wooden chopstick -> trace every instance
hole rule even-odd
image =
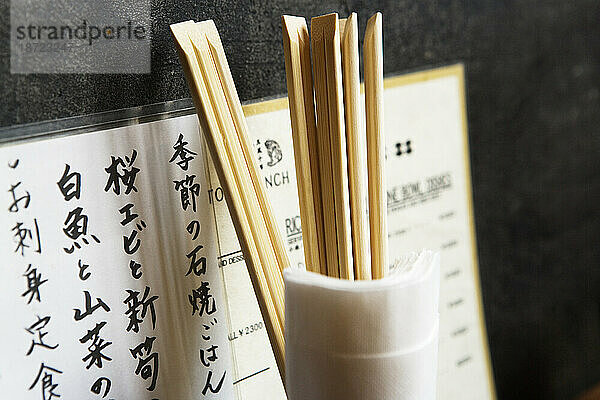
[[[333,174],[331,164],[331,149],[329,129],[329,114],[326,71],[325,50],[323,27],[315,17],[311,21],[311,50],[313,65],[314,86],[317,121],[317,135],[321,192],[321,201],[323,215],[324,237],[327,276],[339,277],[338,255],[335,212],[333,188]]]
[[[211,51],[225,94],[228,106],[234,121],[238,138],[252,181],[253,186],[258,198],[260,204],[260,208],[267,227],[268,233],[271,240],[281,272],[290,265],[289,259],[270,204],[266,192],[261,175],[259,173],[255,156],[250,143],[248,128],[232,75],[230,71],[225,53],[216,27],[212,21],[205,21],[205,31]]]
[[[318,273],[326,273],[326,266],[323,236],[323,227],[318,158],[316,144],[316,128],[314,110],[312,78],[310,63],[310,45],[305,18],[283,15],[282,20],[282,25],[288,95],[297,181],[306,269]]]
[[[328,169],[326,178],[322,182],[322,189],[331,188],[331,193],[322,193],[327,256],[337,253],[337,260],[332,260],[328,257],[328,269],[329,275],[352,280],[354,276],[352,261],[352,255],[350,231],[350,215],[348,201],[348,184],[345,137],[343,125],[343,98],[341,64],[341,48],[338,18],[336,13],[313,18],[311,22],[313,50],[313,60],[318,121],[319,139],[323,144],[319,149],[319,155],[321,162],[321,175],[325,176],[323,171]],[[337,252],[332,251],[331,247],[336,247]],[[330,269],[329,262],[334,263]]]
[[[202,28],[206,25],[207,21],[196,24],[196,30],[190,37],[202,70],[207,78],[207,86],[209,95],[216,109],[216,115],[228,156],[233,166],[234,175],[241,194],[242,202],[249,220],[252,234],[256,242],[260,259],[278,315],[280,323],[284,327],[284,310],[283,303],[284,295],[281,274],[267,229],[265,221],[262,216],[259,201],[251,180],[249,168],[244,157],[232,117],[225,96],[223,87],[219,78],[215,63],[210,50],[206,34]]]
[[[339,21],[336,13],[312,18],[312,56],[314,67],[314,91],[318,121],[316,127],[308,32],[305,19],[286,16],[282,18],[288,87],[300,201],[307,265],[309,269],[344,279],[378,279],[387,275],[387,204],[384,167],[385,162],[383,124],[383,58],[381,13],[376,14],[368,20],[364,43],[367,165],[368,177],[369,228],[365,224],[364,162],[359,102],[358,37],[356,14],[352,13],[348,20]],[[242,109],[217,29],[212,21],[197,23],[187,21],[171,27],[208,147],[213,159],[242,248],[281,375],[285,376],[284,309],[284,294],[282,270],[290,264],[254,158]],[[369,265],[366,246],[369,229],[371,257]]]
[[[216,64],[209,46],[205,27],[216,29],[210,20],[196,24],[196,34],[190,35],[198,59],[207,79],[207,84],[209,95],[217,110],[217,119],[229,158],[232,163],[234,175],[241,194],[242,204],[246,211],[250,225],[250,229],[256,243],[259,257],[276,312],[279,323],[283,331],[284,323],[284,295],[283,280],[266,224],[262,214],[257,193],[255,192],[250,173],[250,167],[245,158],[227,101],[222,83],[218,75]]]
[[[385,161],[385,142],[383,120],[383,57],[382,34],[382,18],[381,13],[377,13],[368,20],[364,41],[365,100],[366,118],[367,152],[369,208],[371,255],[371,266],[373,279],[379,279],[387,275],[389,268],[387,250],[387,204],[386,181],[384,165]]]
[[[207,42],[214,65],[216,75],[213,76],[219,84],[223,96],[218,97],[219,105],[228,109],[230,113],[223,113],[232,119],[227,120],[227,126],[230,137],[231,152],[235,160],[235,165],[239,165],[249,202],[247,206],[250,216],[250,220],[256,222],[254,236],[260,238],[256,241],[259,249],[259,256],[263,257],[263,269],[278,316],[281,327],[285,327],[284,302],[284,290],[282,274],[283,269],[289,266],[289,261],[269,203],[267,199],[264,186],[260,180],[257,165],[249,142],[247,126],[243,112],[220,39],[217,29],[212,21],[204,21],[196,24],[206,36]]]
[[[283,325],[280,320],[278,306],[274,300],[261,260],[257,246],[257,241],[252,232],[252,221],[249,217],[249,212],[244,206],[244,202],[240,193],[242,189],[234,171],[234,162],[227,150],[224,138],[219,127],[227,124],[226,116],[222,115],[225,110],[221,100],[213,98],[215,86],[214,77],[217,73],[209,68],[210,64],[205,51],[198,52],[198,45],[202,50],[206,44],[193,21],[171,25],[171,30],[175,39],[180,57],[197,111],[201,127],[205,135],[206,141],[212,157],[216,162],[215,167],[221,183],[226,193],[226,198],[232,219],[249,268],[252,281],[254,287],[280,372],[284,376],[284,347]],[[193,46],[191,37],[195,39],[197,47]]]
[[[284,290],[282,276],[282,271],[289,266],[289,260],[270,205],[262,179],[259,174],[257,164],[250,143],[247,124],[243,112],[217,29],[212,21],[207,21],[196,24],[204,29],[219,80],[225,96],[225,100],[235,127],[235,133],[232,137],[233,151],[244,156],[240,163],[243,171],[248,171],[254,195],[260,207],[254,208],[255,212],[261,211],[256,216],[262,235],[262,240],[269,258],[272,251],[276,259],[276,263],[270,262],[267,266],[267,278],[273,284],[272,294],[275,298],[275,303],[282,305],[279,311],[281,325],[284,326]]]
[[[371,262],[369,254],[369,232],[367,206],[368,208],[366,187],[365,134],[362,113],[360,107],[360,83],[357,16],[355,12],[346,19],[340,19],[342,65],[343,77],[345,119],[345,127],[347,151],[349,189],[353,257],[355,278],[359,280],[371,280]]]

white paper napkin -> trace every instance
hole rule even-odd
[[[298,269],[289,268],[284,271],[286,290],[286,378],[288,398],[292,400],[300,399],[423,400],[435,400],[437,368],[439,279],[439,254],[424,250],[417,254],[412,254],[400,260],[385,279],[370,281],[349,281],[332,278]]]

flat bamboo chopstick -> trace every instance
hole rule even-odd
[[[264,273],[276,311],[280,326],[284,327],[284,295],[283,280],[266,224],[262,214],[257,194],[254,190],[248,165],[245,159],[227,102],[222,84],[219,78],[215,63],[209,47],[205,29],[207,22],[196,24],[196,35],[190,35],[198,59],[207,79],[208,92],[217,110],[217,119],[229,158],[232,163],[234,175],[241,194],[242,202],[250,223],[251,232],[257,245],[258,253]]]
[[[348,172],[353,256],[355,279],[360,280],[371,280],[371,263],[369,249],[368,200],[366,185],[365,136],[362,113],[360,107],[360,86],[357,14],[352,13],[347,20],[340,19],[342,63],[344,98],[346,142],[347,148]]]
[[[326,275],[327,271],[323,208],[322,205],[322,190],[319,153],[319,144],[317,134],[313,84],[313,77],[311,65],[310,40],[308,30],[305,25],[300,31],[300,56],[302,76],[302,80],[304,88],[304,99],[307,131],[311,172],[311,176],[313,188],[313,201],[315,214],[317,237],[319,244],[319,262],[321,273]]]
[[[315,148],[316,136],[316,128],[314,116],[312,77],[310,66],[310,45],[306,23],[304,18],[283,15],[282,20],[282,25],[288,95],[297,182],[306,268],[310,271],[320,273],[326,273],[326,267],[322,228],[323,229],[317,154],[311,160],[311,142]]]
[[[249,211],[249,220],[256,222],[250,226],[254,228],[253,233],[257,239],[258,252],[262,262],[264,274],[266,278],[282,329],[285,325],[284,304],[284,288],[282,274],[283,269],[289,266],[289,261],[268,200],[266,196],[265,189],[259,177],[258,170],[249,142],[246,122],[216,27],[212,21],[206,21],[195,24],[206,36],[208,46],[214,67],[211,72],[211,77],[215,82],[218,94],[217,98],[218,106],[228,110],[226,117],[224,129],[228,134],[228,149],[233,158],[240,169],[240,177],[243,181],[245,189],[242,195],[243,200],[247,197],[247,202],[246,206]]]
[[[325,247],[324,221],[322,203],[322,190],[319,155],[319,146],[318,142],[315,111],[312,68],[311,68],[310,39],[306,23],[300,31],[300,56],[302,76],[302,80],[304,88],[304,100],[307,125],[307,130],[312,183],[317,234],[317,238],[319,242],[319,261],[321,273],[325,275],[327,271]]]
[[[209,47],[206,33],[203,29],[208,21],[196,24],[196,30],[190,37],[202,70],[206,77],[208,92],[217,111],[216,116],[228,156],[232,162],[234,175],[241,194],[242,202],[248,216],[252,234],[256,242],[260,259],[278,315],[280,323],[284,327],[284,292],[281,271],[278,266],[275,254],[261,210],[257,194],[254,190],[248,166],[244,157],[232,117],[225,96],[223,87],[217,73],[216,66]]]
[[[230,71],[225,53],[217,30],[212,20],[204,21],[205,31],[221,83],[224,88],[227,104],[233,117],[238,139],[251,177],[255,192],[256,192],[260,203],[260,208],[268,229],[268,233],[274,248],[276,257],[281,271],[290,265],[289,259],[270,204],[266,192],[261,175],[259,173],[255,156],[250,143],[248,128],[232,75]]]
[[[365,97],[366,119],[367,151],[370,232],[372,279],[379,279],[387,275],[389,268],[387,250],[387,204],[386,181],[384,165],[385,161],[385,142],[383,120],[383,57],[382,34],[382,18],[381,13],[377,13],[368,20],[364,42]]]
[[[350,226],[350,214],[348,200],[348,184],[345,135],[343,125],[343,97],[341,63],[341,48],[338,18],[336,13],[313,18],[310,23],[313,30],[313,62],[315,73],[315,85],[317,93],[317,111],[319,116],[328,113],[328,130],[330,153],[319,154],[322,164],[328,165],[331,170],[332,182],[331,201],[324,202],[323,212],[326,219],[326,212],[331,212],[335,221],[334,230],[334,238],[327,238],[327,222],[325,226],[327,243],[326,245],[328,256],[330,251],[329,245],[337,245],[338,268],[339,278],[353,280],[354,276],[352,260],[352,248]],[[321,121],[319,117],[317,127],[321,126]],[[324,128],[318,135],[325,134]]]
[[[333,174],[331,164],[331,148],[329,130],[329,114],[324,40],[323,25],[316,23],[318,18],[312,18],[311,23],[311,50],[312,58],[317,121],[317,135],[321,192],[324,232],[324,237],[327,275],[331,277],[339,277],[339,268],[334,200],[333,187]]]
[[[251,224],[242,200],[232,167],[232,161],[228,155],[220,132],[216,114],[222,112],[215,105],[209,94],[207,87],[209,83],[206,71],[202,71],[193,46],[190,37],[196,35],[197,29],[193,21],[188,21],[182,23],[171,25],[171,30],[176,42],[181,61],[196,108],[201,126],[212,157],[216,162],[215,167],[221,183],[226,193],[226,200],[249,268],[250,274],[273,349],[280,372],[284,377],[284,345],[283,326],[280,322],[277,309],[272,297],[258,252],[255,239],[252,234]]]
[[[236,153],[236,157],[241,156],[238,160],[244,172],[248,172],[250,180],[249,187],[250,192],[254,194],[252,198],[254,216],[257,220],[267,256],[270,260],[265,270],[269,284],[273,286],[272,293],[275,303],[281,307],[278,311],[280,318],[281,325],[284,326],[284,292],[282,271],[289,266],[289,260],[268,199],[266,193],[250,143],[246,121],[243,112],[217,29],[212,21],[196,23],[206,36],[211,55],[213,59],[225,102],[223,105],[229,109],[234,127],[231,137],[232,151]],[[272,259],[273,254],[277,262]]]

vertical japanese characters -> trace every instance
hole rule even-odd
[[[123,200],[123,204],[118,210],[121,225],[126,233],[122,238],[122,250],[129,260],[129,264],[124,267],[129,269],[132,279],[139,280],[143,275],[143,266],[137,256],[142,245],[143,231],[149,227],[143,218],[142,211],[137,209],[135,203],[128,195],[139,192],[135,184],[136,178],[141,171],[136,165],[138,154],[137,149],[132,149],[130,154],[121,157],[111,156],[110,163],[105,172],[109,175],[103,191],[107,192],[112,191],[114,195]],[[155,302],[159,300],[159,296],[152,292],[151,286],[145,285],[143,291],[130,288],[125,289],[123,302],[126,306],[125,316],[127,321],[126,332],[139,333],[143,324],[146,332],[150,331],[154,332],[156,328],[156,315]],[[158,385],[159,367],[159,353],[155,350],[157,335],[142,335],[146,338],[129,350],[130,355],[137,363],[134,373],[147,383],[146,389],[152,393]]]
[[[214,364],[219,358],[219,346],[215,344],[211,331],[220,323],[216,317],[217,308],[216,299],[211,293],[210,281],[206,280],[207,268],[207,259],[200,234],[202,230],[201,222],[194,217],[197,211],[197,203],[201,188],[196,176],[188,173],[190,163],[194,161],[197,155],[187,147],[189,143],[185,140],[184,135],[180,133],[177,140],[173,146],[173,153],[168,163],[174,163],[181,169],[181,179],[173,181],[173,189],[179,193],[181,207],[189,221],[185,227],[191,245],[189,251],[185,254],[190,263],[181,271],[186,270],[184,276],[200,284],[187,294],[187,301],[189,305],[191,317],[201,319],[201,332],[202,346],[199,350],[199,358],[206,372],[206,376],[201,393],[203,397],[209,393],[216,394],[220,392],[226,377],[227,370],[220,371],[214,370],[220,366]]]
[[[90,266],[86,260],[83,248],[101,243],[100,239],[90,229],[89,217],[81,204],[82,186],[82,174],[72,169],[69,164],[65,164],[62,174],[57,170],[58,179],[56,183],[63,201],[67,203],[72,210],[67,213],[62,230],[64,234],[64,245],[62,249],[77,267],[78,271],[78,276],[83,286],[83,308],[73,308],[74,313],[73,318],[81,328],[83,333],[78,340],[84,348],[81,360],[87,370],[92,370],[97,377],[90,390],[93,393],[106,395],[110,392],[112,384],[111,378],[101,372],[105,364],[112,361],[109,347],[114,343],[101,331],[107,324],[107,315],[112,309],[97,293],[91,294],[88,280],[93,276]],[[91,300],[95,296],[95,301]]]
[[[14,253],[21,257],[23,261],[19,267],[24,271],[22,275],[25,281],[25,289],[21,295],[29,310],[32,302],[42,303],[48,280],[45,276],[44,267],[40,264],[42,260],[42,241],[40,235],[40,222],[35,216],[29,217],[38,211],[35,206],[36,203],[27,187],[27,183],[20,180],[19,173],[20,159],[14,159],[8,163],[9,177],[14,183],[9,186],[10,199],[8,211],[15,223],[11,229],[14,245]],[[55,351],[60,347],[57,339],[52,333],[51,314],[35,316],[32,309],[31,316],[31,324],[24,327],[25,334],[31,341],[30,345],[22,350],[25,356],[35,358],[39,364],[39,369],[32,372],[32,382],[28,390],[38,390],[42,399],[60,396],[60,377],[63,373],[59,365],[51,365],[44,362],[45,352]]]

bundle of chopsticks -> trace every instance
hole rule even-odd
[[[224,190],[227,203],[245,259],[281,375],[284,376],[284,292],[282,270],[289,266],[289,261],[260,176],[248,136],[248,128],[218,32],[212,20],[201,22],[188,21],[171,25],[171,30],[176,42],[180,58],[195,105],[202,130],[221,184]]]
[[[380,279],[386,275],[388,268],[387,255],[386,190],[384,169],[383,92],[382,16],[379,12],[368,20],[363,45],[366,128],[365,132],[361,110],[357,16],[353,12],[348,19],[338,19],[338,15],[334,13],[312,18],[310,38],[304,17],[282,16],[282,24],[289,105],[291,120],[305,258],[307,270],[342,279],[357,280]]]
[[[344,279],[378,279],[385,275],[387,268],[387,240],[382,97],[383,91],[381,13],[369,19],[364,43],[366,134],[363,130],[360,102],[357,14],[353,14],[346,20],[339,20],[336,13],[312,18],[312,67],[309,35],[304,18],[283,16],[284,45],[289,99],[306,265],[309,270]],[[246,262],[280,373],[284,377],[284,292],[282,272],[289,262],[251,147],[245,118],[217,29],[212,20],[200,22],[188,21],[170,25],[196,109],[202,131],[217,172]],[[368,175],[368,190],[365,190],[365,169]]]

